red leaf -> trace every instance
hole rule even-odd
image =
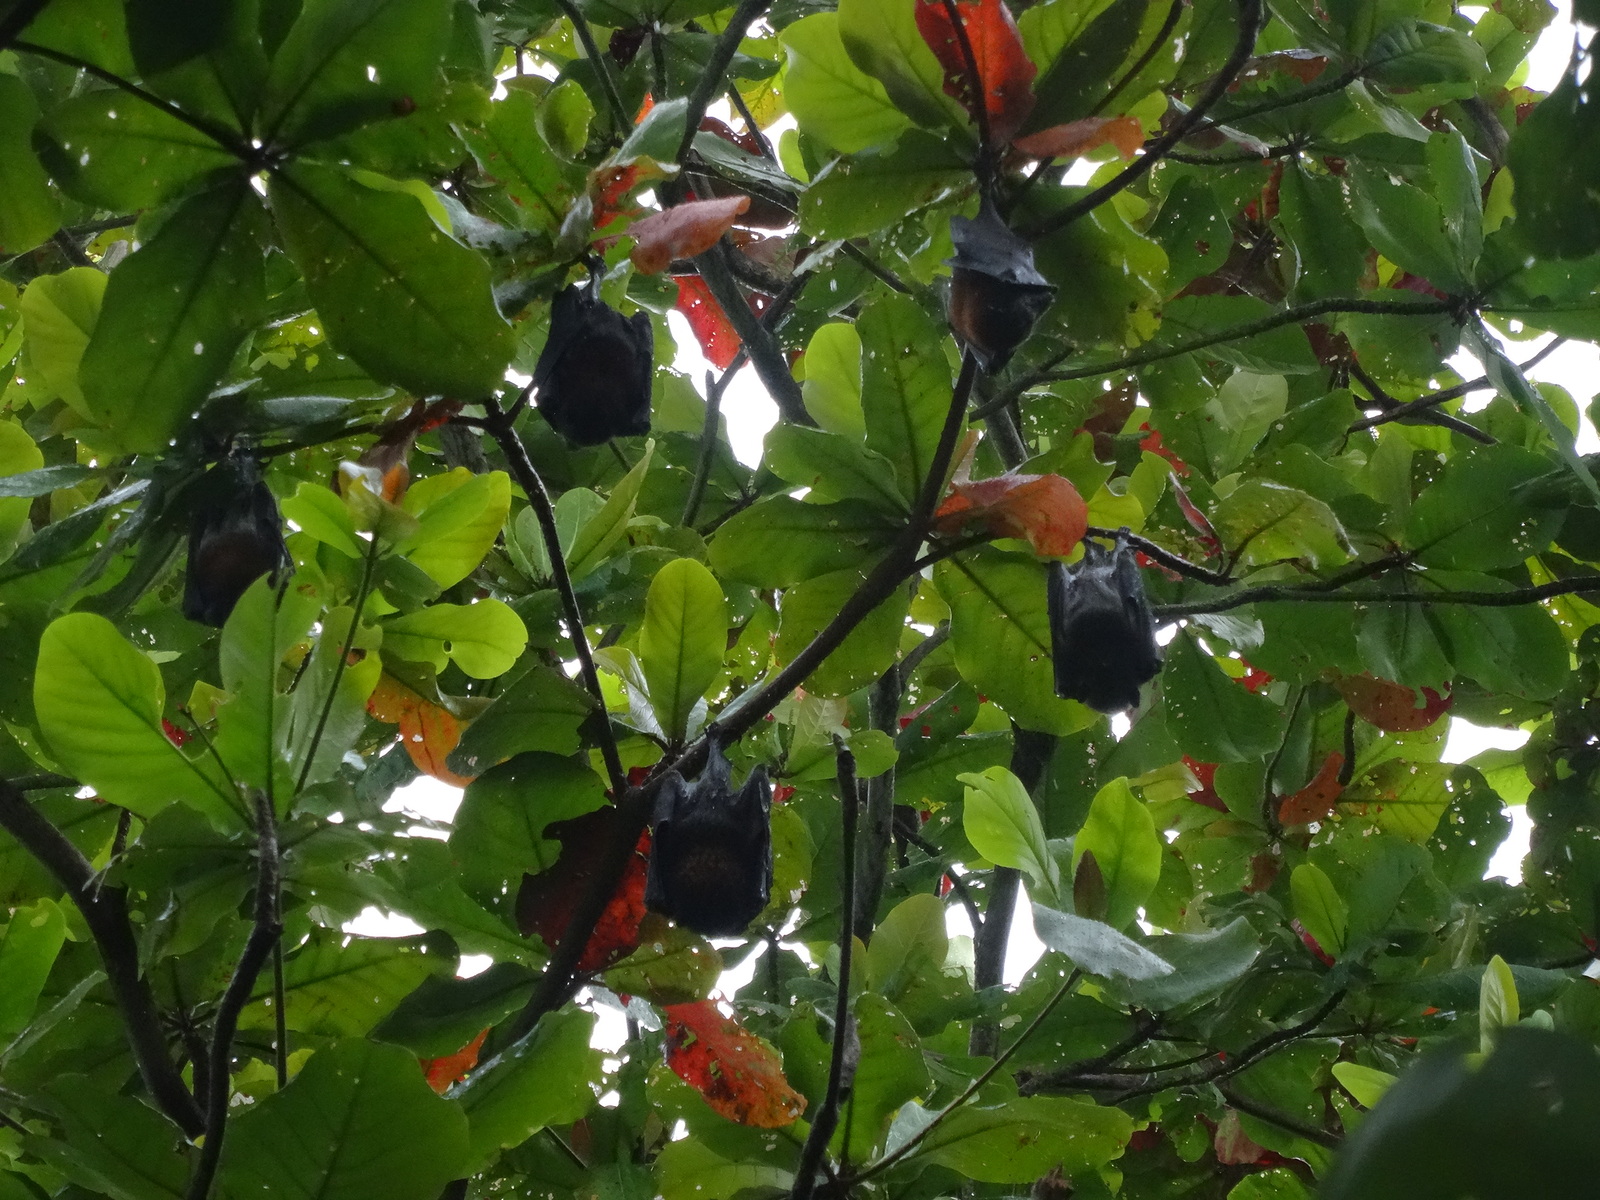
[[[477,1063],[479,1051],[490,1029],[486,1028],[458,1052],[431,1059],[420,1060],[428,1082],[434,1091],[442,1094],[454,1083],[464,1078]]]
[[[643,274],[655,274],[665,270],[674,259],[689,258],[710,249],[732,225],[735,219],[750,206],[750,197],[741,195],[716,199],[689,201],[637,221],[629,231],[636,243],[629,255],[636,268]]]
[[[524,875],[516,903],[518,926],[524,935],[537,934],[552,949],[564,933],[578,900],[586,893],[616,832],[617,810],[609,806],[566,821],[550,824],[544,833],[559,840],[563,849],[554,866],[536,875]],[[585,948],[577,969],[581,972],[595,971],[619,960],[637,948],[640,924],[645,914],[644,894],[650,834],[643,832],[623,876]]]
[[[187,732],[178,727],[165,718],[161,718],[161,726],[164,734],[173,745],[181,748],[188,740],[190,736]]]
[[[454,714],[385,674],[381,677],[367,704],[368,713],[381,722],[399,725],[402,743],[417,768],[430,776],[458,787],[465,787],[473,777],[455,774],[444,763],[459,742],[464,726]]]
[[[1209,557],[1220,553],[1222,545],[1221,540],[1209,520],[1193,501],[1175,474],[1168,474],[1179,509],[1193,529],[1199,534],[1200,543],[1206,550]]]
[[[694,275],[672,276],[679,289],[675,309],[685,316],[706,358],[720,370],[725,370],[732,362],[743,343],[703,279]]]
[[[1364,674],[1342,678],[1335,684],[1351,710],[1363,720],[1387,732],[1408,732],[1424,729],[1431,725],[1452,706],[1452,698],[1448,692],[1443,695],[1431,688],[1422,688],[1420,697],[1411,689],[1390,681]]]
[[[1129,116],[1112,117],[1088,117],[1048,128],[1015,140],[1013,144],[1020,152],[1035,158],[1078,157],[1109,142],[1115,147],[1122,158],[1131,159],[1143,143],[1143,134],[1139,119]]]
[[[955,6],[972,48],[991,132],[996,144],[1008,143],[1030,114],[1036,101],[1031,88],[1038,69],[1027,56],[1015,22],[1003,0],[958,0]],[[918,0],[916,18],[919,33],[933,51],[945,73],[944,91],[963,105],[969,113],[976,113],[976,103],[970,92],[965,56],[944,0]]]
[[[935,514],[941,531],[954,532],[973,520],[981,521],[997,536],[1026,538],[1039,556],[1062,557],[1070,554],[1087,532],[1087,506],[1071,482],[1059,475],[1027,475],[1010,473],[993,478],[954,484],[949,495]]]
[[[1296,932],[1303,943],[1324,966],[1335,966],[1336,959],[1325,951],[1311,934],[1296,920],[1292,919],[1290,923],[1292,929]]]
[[[591,188],[593,195],[593,228],[597,231],[603,230],[619,218],[636,210],[624,206],[624,202],[638,182],[640,172],[638,167],[630,165],[597,171],[591,181]]]
[[[1139,442],[1140,449],[1157,455],[1167,460],[1176,474],[1180,476],[1189,476],[1190,469],[1184,460],[1172,450],[1164,446],[1162,431],[1152,428],[1147,421],[1140,425],[1140,430],[1148,435]]]
[[[1327,757],[1315,777],[1304,787],[1282,800],[1278,812],[1279,822],[1284,825],[1301,825],[1325,820],[1334,812],[1343,791],[1343,784],[1337,779],[1344,763],[1344,755],[1333,751]]]
[[[737,1123],[764,1128],[781,1128],[794,1122],[806,1108],[806,1100],[790,1087],[783,1073],[780,1056],[770,1044],[742,1027],[737,1021],[722,1014],[713,1000],[666,1007],[666,1061],[674,1073],[701,1093],[708,1105],[722,1117]]]
[[[1223,813],[1228,811],[1226,804],[1215,791],[1214,782],[1218,764],[1199,762],[1187,756],[1183,756],[1182,761],[1194,775],[1200,786],[1197,790],[1188,792],[1186,797],[1193,802]]]

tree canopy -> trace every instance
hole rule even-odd
[[[1591,1196],[1600,1166],[1600,776],[1600,464],[1577,447],[1587,398],[1530,378],[1539,336],[1600,343],[1600,2],[1580,0],[1571,68],[1548,96],[1526,87],[1526,56],[1555,9],[1533,0],[951,0],[0,0],[0,1200],[738,1196],[1344,1199]],[[779,410],[756,466],[732,454],[723,399],[745,369]],[[1524,748],[1440,761],[1452,719],[1527,733]],[[421,774],[466,789],[453,821],[419,820],[392,799]],[[1519,883],[1484,876],[1520,804],[1534,831]],[[1006,959],[1020,900],[1046,952],[1019,978]],[[678,312],[714,371],[684,375],[669,313]],[[414,920],[415,938],[350,932],[371,908]],[[597,1049],[600,1012],[627,1034]]]

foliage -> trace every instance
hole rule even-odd
[[[1596,1173],[1600,823],[1600,465],[1576,451],[1580,398],[1524,374],[1534,334],[1600,342],[1600,107],[1590,42],[1548,99],[1525,88],[1523,59],[1553,10],[1541,0],[1459,11],[1443,0],[741,0],[0,0],[0,1152],[0,1198],[579,1196],[834,1196],[1333,1197],[1587,1194]],[[763,766],[774,781],[772,899],[743,937],[712,943],[645,910],[649,822],[663,779],[700,777],[715,737],[741,781]],[[1110,718],[1054,694],[1047,572],[1124,530],[1165,641],[1164,666],[1130,717]],[[574,447],[529,402],[558,293],[588,280],[654,346],[651,434]],[[231,454],[256,457],[287,521],[292,568],[252,583],[219,631],[182,618],[184,535],[212,499],[200,481]],[[984,206],[1011,231],[966,320],[1005,318],[994,375],[946,331],[951,225]],[[719,406],[746,363],[781,413],[754,468],[733,456]],[[1440,762],[1451,718],[1530,734],[1525,749]],[[418,822],[396,800],[420,772],[467,788],[453,823]],[[1535,832],[1520,884],[1483,878],[1515,804]],[[1046,952],[1019,981],[1004,968],[1020,888]],[[676,370],[675,310],[722,372],[704,387]],[[368,908],[411,918],[424,934],[390,939],[345,931]],[[598,1013],[627,1037],[594,1049]]]

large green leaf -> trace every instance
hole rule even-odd
[[[120,1200],[178,1200],[187,1193],[188,1157],[181,1132],[152,1108],[131,1097],[116,1094],[85,1075],[72,1074],[49,1081],[45,1104],[56,1120],[60,1138],[28,1137],[29,1149],[75,1183],[97,1194]]]
[[[527,644],[527,630],[521,618],[506,603],[491,596],[468,605],[435,604],[384,621],[384,648],[407,660],[428,662],[439,672],[452,660],[465,674],[478,679],[494,679],[512,668]]]
[[[15,255],[32,249],[52,236],[60,226],[60,204],[49,190],[47,179],[30,142],[30,135],[39,117],[39,109],[28,87],[14,75],[0,75],[0,254]]]
[[[1073,844],[1073,865],[1075,874],[1086,853],[1092,853],[1105,887],[1105,922],[1118,930],[1129,926],[1153,890],[1159,875],[1162,843],[1149,810],[1133,794],[1125,778],[1117,778],[1103,786],[1090,804],[1088,815]]]
[[[880,1148],[893,1114],[905,1103],[927,1093],[930,1081],[927,1063],[913,1028],[904,1016],[879,995],[864,991],[855,1002],[855,1034],[861,1045],[852,1087],[831,1144],[834,1154],[843,1153],[850,1161],[865,1162]]]
[[[962,811],[963,828],[968,841],[981,856],[998,865],[1025,870],[1032,881],[1040,901],[1058,906],[1062,901],[1060,869],[1049,848],[1036,807],[1021,782],[1006,767],[994,767],[982,772],[959,777],[966,786]]]
[[[872,506],[855,500],[825,505],[807,503],[784,494],[757,503],[732,517],[718,531],[709,548],[709,562],[724,577],[759,587],[784,587],[862,563],[874,552],[888,548],[896,529],[886,515]]]
[[[558,671],[545,667],[536,667],[517,677],[495,697],[493,703],[470,723],[448,761],[449,768],[465,775],[477,775],[490,767],[525,751],[541,751],[561,755],[575,753],[580,743],[578,727],[595,705],[587,692]]]
[[[1240,484],[1211,513],[1212,522],[1227,547],[1247,563],[1267,564],[1286,559],[1302,559],[1315,569],[1347,562],[1350,556],[1344,545],[1344,531],[1332,510],[1323,502],[1301,490],[1257,478]]]
[[[289,1030],[332,1037],[363,1035],[427,977],[446,973],[453,964],[451,957],[437,953],[437,947],[422,938],[353,938],[335,931],[317,930],[305,944],[286,955],[284,978],[284,1015]],[[243,1028],[270,1029],[275,1023],[276,988],[269,972],[259,980],[240,1021]]]
[[[1162,686],[1167,726],[1182,751],[1201,761],[1222,763],[1244,761],[1265,755],[1278,746],[1284,713],[1264,695],[1254,694],[1226,675],[1213,659],[1199,648],[1191,634],[1182,633],[1171,642]]]
[[[80,364],[98,318],[109,277],[93,267],[74,267],[60,274],[36,277],[24,291],[20,303],[27,353],[49,390],[85,418],[91,416],[80,385]]]
[[[286,1089],[257,1103],[231,1120],[219,1177],[221,1191],[238,1200],[366,1200],[435,1200],[447,1182],[462,1175],[468,1163],[468,1126],[459,1104],[433,1094],[412,1054],[400,1047],[347,1039],[316,1052]]]
[[[911,298],[895,296],[875,302],[856,323],[862,346],[862,405],[865,419],[867,447],[892,462],[902,495],[918,496],[932,461],[952,400],[951,376],[944,353],[945,333]]]
[[[164,689],[157,665],[130,644],[107,619],[90,613],[73,613],[52,622],[40,639],[33,702],[44,738],[61,765],[107,800],[148,818],[176,799],[189,803],[223,827],[247,821],[243,800],[211,759],[189,760],[162,731]]]
[[[1519,446],[1486,446],[1453,457],[1438,478],[1415,500],[1407,524],[1407,538],[1425,564],[1464,570],[1490,570],[1514,565],[1545,548],[1560,518],[1559,493],[1543,483],[1551,473],[1551,462]]]
[[[1065,955],[1086,972],[1108,978],[1139,982],[1171,976],[1175,968],[1160,956],[1104,922],[1062,912],[1037,903],[1033,907],[1033,919],[1036,932],[1044,945]]]
[[[1591,68],[1581,82],[1577,74],[1578,59],[1553,92],[1528,115],[1515,131],[1509,150],[1509,163],[1516,182],[1517,231],[1539,254],[1576,258],[1600,250],[1600,110],[1596,110],[1600,84]]]
[[[0,1036],[15,1035],[27,1027],[66,936],[66,920],[60,907],[47,897],[33,904],[13,908],[0,947]]]
[[[1075,1098],[1034,1096],[1010,1100],[1000,1106],[967,1106],[957,1110],[918,1146],[917,1154],[984,1183],[1025,1184],[1053,1168],[1074,1174],[1093,1170],[1120,1156],[1134,1126],[1131,1118],[1118,1109]]]
[[[596,1021],[593,1015],[576,1009],[547,1014],[531,1034],[480,1066],[452,1095],[459,1100],[469,1123],[470,1149],[467,1174],[487,1167],[501,1150],[516,1146],[544,1127],[570,1124],[584,1117],[597,1102],[594,1087],[602,1081],[601,1052],[589,1045]]]
[[[682,740],[693,711],[720,673],[727,637],[726,601],[715,576],[700,562],[688,558],[671,561],[657,572],[648,592],[639,645],[640,658],[656,718],[670,739]]]
[[[329,340],[377,379],[420,393],[480,396],[496,388],[513,353],[510,329],[493,305],[485,260],[440,231],[423,205],[409,192],[369,187],[340,170],[299,162],[272,175],[268,196],[288,251],[304,275],[310,296],[327,328]]]
[[[397,115],[408,102],[413,107],[429,101],[442,82],[438,68],[448,37],[450,14],[449,0],[307,0],[272,60],[261,103],[261,121],[271,140],[281,144],[303,144]]]
[[[821,696],[846,695],[877,680],[895,661],[909,602],[905,589],[900,589],[866,615],[850,632],[841,645],[825,658],[804,684],[808,692]],[[866,575],[862,570],[845,570],[815,577],[792,586],[783,593],[775,653],[780,664],[790,661],[824,628],[837,617],[844,603],[858,591]]]
[[[903,135],[896,146],[857,155],[838,162],[814,180],[801,197],[800,222],[803,232],[819,238],[849,238],[871,235],[900,224],[923,207],[970,184],[970,169],[944,140],[918,130]]]
[[[231,362],[237,347],[258,321],[266,302],[261,246],[262,220],[259,202],[245,179],[188,199],[151,240],[112,272],[97,325],[82,358],[80,380],[86,406],[122,449],[153,452],[166,446],[188,421]]]
[[[1250,923],[1240,916],[1222,928],[1203,933],[1168,934],[1148,939],[1145,946],[1173,967],[1172,973],[1138,980],[1116,977],[1112,982],[1122,995],[1150,1011],[1162,1012],[1213,997],[1244,976],[1260,955],[1261,945]]]
[[[891,514],[905,513],[910,507],[897,486],[891,464],[881,455],[864,447],[859,439],[784,422],[770,430],[765,441],[764,464],[786,482],[808,489],[807,503],[827,504],[846,499],[863,500]]]
[[[536,97],[523,89],[510,89],[504,100],[493,105],[488,119],[480,127],[464,128],[463,137],[483,171],[502,185],[515,204],[519,220],[527,226],[553,234],[559,230],[577,189],[573,170],[559,159],[538,135],[535,124],[539,105]]]

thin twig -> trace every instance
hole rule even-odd
[[[987,107],[987,97],[973,47],[965,24],[954,0],[941,0],[960,50],[972,107],[970,111],[977,127],[979,144],[976,172],[980,190],[987,195],[993,184],[994,147]]]
[[[1222,586],[1232,581],[1230,573],[1214,571],[1189,561],[1142,536],[1102,527],[1089,526],[1086,530],[1086,535],[1115,541],[1118,537],[1150,559],[1180,575],[1217,586]]]
[[[526,448],[494,398],[490,397],[483,401],[489,417],[489,431],[500,446],[515,478],[527,497],[539,524],[551,566],[552,580],[561,599],[584,685],[597,706],[600,747],[605,761],[614,800],[620,803],[629,786],[610,724],[604,697],[585,629],[582,613],[567,568],[549,494],[527,454]]]
[[[846,1078],[847,1066],[853,1075],[854,1063],[846,1063],[853,1032],[850,1013],[850,980],[854,940],[855,873],[854,848],[860,797],[854,757],[837,734],[833,737],[841,802],[842,867],[839,953],[833,1035],[828,1078],[823,1100],[815,1114],[795,1172],[790,1200],[810,1200],[816,1185],[816,1176],[837,1123],[841,1104],[851,1082]]]
[[[1474,391],[1491,389],[1495,386],[1486,375],[1433,392],[1410,401],[1396,402],[1394,407],[1354,422],[1347,431],[1351,433],[1404,419],[1447,402],[1458,399]],[[1519,365],[1518,370],[1524,373],[1536,366],[1568,340],[1563,337],[1557,337],[1525,362]]]
[[[721,398],[734,374],[744,365],[745,351],[742,345],[733,361],[719,379],[707,371],[705,413],[695,472],[691,482],[680,524],[686,527],[692,527],[702,502],[710,473],[715,460],[715,451],[719,440],[718,436]]]
[[[1197,129],[1207,113],[1225,95],[1252,55],[1263,20],[1262,0],[1238,0],[1240,33],[1230,57],[1197,102],[1162,135],[1146,145],[1141,156],[1107,182],[1026,232],[1025,236],[1034,239],[1064,228],[1109,200],[1148,173],[1165,154]]]
[[[1600,575],[1585,575],[1528,587],[1495,592],[1441,590],[1434,592],[1393,591],[1343,591],[1324,583],[1305,585],[1263,585],[1246,588],[1212,600],[1155,606],[1157,619],[1168,621],[1194,615],[1227,611],[1253,603],[1283,601],[1313,603],[1464,605],[1468,607],[1515,607],[1567,595],[1591,593],[1600,599]]]
[[[618,138],[625,137],[632,124],[632,119],[621,99],[616,83],[611,74],[609,63],[599,47],[587,22],[573,0],[555,0],[556,4],[573,25],[575,34],[599,79],[601,88],[612,114]]]
[[[274,809],[265,792],[256,795],[257,853],[257,874],[253,924],[248,939],[214,1016],[204,1139],[187,1194],[188,1200],[207,1200],[220,1158],[226,1130],[231,1084],[232,1045],[240,1016],[253,991],[255,982],[281,935],[279,908],[279,852]]]
[[[1245,1096],[1234,1088],[1223,1086],[1219,1090],[1229,1105],[1240,1112],[1331,1150],[1339,1150],[1343,1139],[1329,1131],[1302,1121],[1271,1107]]]
[[[777,405],[784,420],[796,424],[812,424],[803,404],[801,390],[777,341],[751,310],[724,257],[731,252],[724,240],[693,260],[697,270],[738,335],[762,383]]]
[[[935,1114],[929,1122],[893,1152],[885,1156],[855,1176],[851,1183],[860,1183],[884,1171],[909,1154],[948,1117],[975,1096],[990,1079],[1001,1070],[1044,1021],[1077,985],[1082,976],[1081,970],[1074,968],[1061,985],[1007,1049],[959,1095]]]
[[[369,544],[362,575],[352,608],[350,624],[335,664],[329,691],[320,711],[318,720],[305,752],[305,757],[296,785],[297,794],[305,788],[335,703],[344,671],[353,647],[374,576],[379,546],[378,538],[375,532]]]
[[[725,75],[750,24],[769,7],[771,0],[743,0],[714,44],[705,66],[689,99],[686,125],[673,161],[682,164],[691,147],[707,108],[720,89],[727,86]]]
[[[204,1119],[168,1050],[154,994],[141,970],[139,949],[128,914],[125,890],[114,887],[96,888],[95,872],[83,854],[8,781],[0,781],[0,825],[47,870],[80,910],[99,951],[112,994],[141,1077],[155,1104],[191,1138],[205,1131]]]

